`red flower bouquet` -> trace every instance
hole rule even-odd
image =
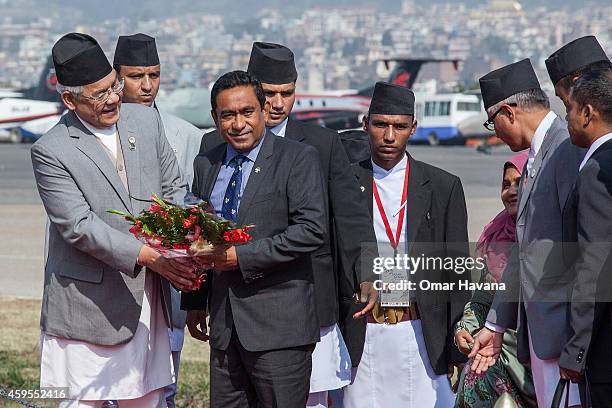
[[[223,251],[233,245],[245,243],[253,238],[246,232],[253,226],[246,226],[239,228],[232,222],[216,216],[209,204],[201,202],[189,208],[183,208],[166,202],[154,194],[151,198],[152,204],[148,209],[143,211],[137,216],[121,211],[111,209],[107,212],[122,216],[133,224],[129,231],[139,240],[160,252],[166,258],[199,256],[218,251]],[[205,274],[200,274],[193,287],[197,289],[205,279]],[[194,259],[194,267],[198,266]]]

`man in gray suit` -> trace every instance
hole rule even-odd
[[[204,132],[186,121],[159,108],[156,102],[156,97],[160,88],[161,74],[161,66],[154,38],[141,33],[128,36],[119,36],[117,43],[113,63],[113,67],[125,82],[123,97],[124,102],[137,103],[157,109],[162,119],[166,137],[176,156],[181,173],[190,187],[193,180],[193,161],[199,150],[202,137]]]
[[[154,37],[140,33],[128,36],[119,36],[117,43],[113,63],[113,67],[126,83],[123,93],[123,101],[137,103],[156,108],[160,114],[164,128],[166,137],[177,159],[181,175],[190,187],[193,180],[193,162],[198,152],[203,132],[194,126],[183,120],[166,112],[159,110],[155,103],[155,99],[159,90],[161,70],[160,62]],[[172,320],[173,326],[169,331],[173,362],[176,381],[166,388],[166,402],[169,408],[174,408],[180,362],[180,355],[184,340],[184,329],[186,321],[186,312],[180,309],[180,294],[173,286],[171,290],[172,306]]]
[[[557,362],[569,335],[567,295],[573,276],[563,263],[562,250],[561,212],[569,192],[576,178],[579,164],[585,152],[571,144],[565,122],[550,111],[548,98],[542,90],[529,60],[525,59],[489,73],[479,80],[489,120],[484,125],[495,132],[514,152],[529,148],[529,158],[522,178],[516,227],[517,247],[506,268],[503,278],[508,293],[498,292],[491,307],[485,326],[476,338],[470,358],[475,358],[471,368],[478,373],[486,370],[499,355],[504,329],[517,326],[518,358],[531,364],[539,407],[550,406],[559,377]],[[579,404],[578,392],[571,392],[572,404]]]
[[[46,263],[41,318],[41,387],[68,387],[69,395],[63,406],[98,406],[106,401],[120,400],[122,407],[157,407],[163,402],[163,388],[173,381],[167,330],[170,322],[169,281],[180,289],[189,289],[195,276],[191,269],[163,258],[157,251],[141,243],[129,233],[130,224],[122,218],[108,213],[107,209],[114,208],[137,214],[149,205],[151,193],[182,204],[186,190],[156,110],[136,105],[120,105],[123,86],[95,39],[85,34],[71,33],[64,36],[54,45],[52,53],[62,99],[69,111],[53,128],[32,146],[31,155],[38,190],[50,221],[48,258]]]
[[[204,262],[214,270],[209,273],[209,284],[194,294],[183,294],[182,308],[189,310],[187,324],[192,336],[207,341],[206,308],[210,313],[211,372],[210,377],[211,407],[267,407],[304,408],[308,397],[313,348],[319,337],[319,324],[316,311],[311,255],[323,243],[326,232],[326,211],[321,171],[316,150],[310,146],[269,134],[264,125],[270,107],[260,82],[245,71],[232,71],[217,79],[211,93],[212,117],[226,142],[195,158],[193,192],[211,203],[218,215],[242,225],[254,224],[251,241],[243,245],[233,246],[222,253],[204,258]]]

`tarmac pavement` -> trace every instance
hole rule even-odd
[[[30,144],[0,144],[0,262],[3,266],[0,270],[0,295],[41,298],[42,294],[43,280],[43,252],[46,215],[36,189],[29,153]],[[487,223],[501,210],[500,191],[503,163],[513,154],[507,147],[495,147],[490,155],[479,153],[474,148],[455,146],[409,146],[409,152],[417,159],[442,168],[460,177],[464,188],[468,209],[469,236],[471,241],[476,241],[483,227]]]

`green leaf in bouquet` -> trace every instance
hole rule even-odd
[[[143,223],[142,228],[143,232],[148,235],[152,235],[152,232],[149,226],[145,223]]]
[[[128,219],[133,222],[136,222],[136,217],[129,213],[113,209],[107,209],[106,212],[113,214],[119,215],[124,217]]]

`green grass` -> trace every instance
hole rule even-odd
[[[2,329],[0,336],[0,389],[37,389],[39,384],[39,343],[40,339],[39,322],[40,300],[22,299],[7,297],[0,297],[0,325]],[[178,394],[176,400],[177,407],[194,408],[209,407],[209,349],[208,344],[195,340],[186,333],[184,347],[181,359]],[[23,406],[0,399],[0,407],[21,407]],[[55,406],[51,403],[38,400],[33,402],[38,405],[46,407]]]

